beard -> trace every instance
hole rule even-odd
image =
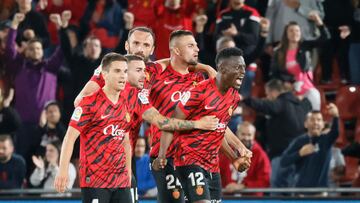
[[[7,157],[5,156],[0,156],[0,162],[3,162],[7,160]]]
[[[253,145],[252,141],[242,141],[242,142],[246,148],[248,148],[250,151],[252,149]]]
[[[187,64],[190,66],[195,66],[199,63],[198,62],[197,60],[191,60],[187,61]]]

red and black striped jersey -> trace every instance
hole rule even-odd
[[[176,153],[174,157],[175,166],[196,165],[201,167],[210,172],[219,172],[219,161],[218,154],[228,123],[229,122],[233,112],[237,107],[240,100],[240,95],[234,88],[230,88],[225,95],[222,95],[217,88],[215,79],[211,79],[204,81],[190,91],[189,97],[187,101],[178,105],[178,106],[186,116],[186,120],[198,120],[202,117],[210,115],[214,115],[220,120],[216,130],[214,131],[195,130],[189,131],[175,132]]]
[[[178,103],[185,103],[189,98],[190,94],[189,89],[194,87],[200,82],[204,80],[202,73],[197,73],[191,72],[187,74],[183,75],[177,72],[169,65],[162,73],[157,75],[153,78],[150,96],[150,102],[163,116],[170,117],[172,116]],[[161,131],[157,127],[152,125],[150,129],[150,135],[152,138],[150,156],[157,157],[159,152],[160,144]],[[174,149],[172,145],[170,145],[167,154],[168,157],[172,157],[174,153]]]
[[[146,78],[144,82],[144,87],[141,91],[137,89],[132,87],[133,91],[137,90],[138,94],[137,96],[133,97],[129,97],[130,100],[132,99],[134,101],[129,101],[131,105],[131,109],[138,109],[145,108],[137,104],[141,103],[141,99],[145,101],[147,97],[148,98],[151,87],[151,85],[150,85],[152,81],[154,76],[161,73],[162,69],[161,65],[157,63],[149,62],[150,63],[146,63],[146,68],[145,72]],[[137,113],[136,112],[140,111],[135,111],[132,121],[131,126],[130,135],[129,133],[131,145],[133,150],[132,150],[134,153],[134,146],[135,148],[137,138],[138,138],[141,125],[142,121],[142,113],[144,112],[143,110],[141,114]],[[94,72],[93,77],[92,75],[91,81],[95,82],[96,83],[101,87],[105,86],[105,82],[103,77],[101,73],[101,67],[98,67]],[[127,88],[131,88],[128,82],[127,84]],[[146,110],[151,107],[151,106],[146,109]],[[132,95],[136,93],[134,92],[133,93]]]
[[[129,133],[131,121],[131,111],[129,108],[126,95],[128,91],[122,91],[116,104],[112,103],[105,94],[102,89],[91,95],[83,98],[79,105],[74,111],[69,125],[76,129],[80,132],[80,187],[109,188],[121,188],[130,187],[129,175],[126,166],[126,157],[125,150],[123,146],[123,142],[125,135]]]

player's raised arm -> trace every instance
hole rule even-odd
[[[227,127],[225,134],[225,137],[224,137],[230,146],[238,151],[241,157],[247,157],[251,158],[252,156],[252,152],[244,146],[244,145],[232,131]]]
[[[158,110],[153,107],[151,107],[142,114],[142,118],[146,121],[154,125],[160,129],[160,130],[169,131],[175,131],[190,130],[194,129],[209,130],[215,130],[216,128],[218,123],[218,119],[214,116],[207,116],[203,117],[199,120],[193,121],[184,120],[177,118],[169,118],[162,115],[158,112]]]
[[[68,187],[69,177],[68,170],[71,157],[73,152],[74,144],[77,138],[79,137],[80,133],[78,130],[70,126],[69,127],[64,138],[61,150],[59,166],[59,170],[57,174],[54,183],[55,190],[61,193],[65,192],[67,185]]]

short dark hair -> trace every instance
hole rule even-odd
[[[144,58],[140,56],[132,54],[128,54],[126,55],[125,56],[126,60],[127,58],[127,62],[136,61],[144,61]]]
[[[39,43],[42,45],[43,44],[41,39],[36,37],[34,38],[33,38],[27,41],[27,44],[30,44],[38,42]]]
[[[216,43],[216,50],[219,51],[217,50],[224,46],[225,43],[231,42],[235,42],[233,38],[229,36],[223,36],[217,40]]]
[[[217,66],[218,64],[221,60],[228,59],[231,57],[236,56],[243,56],[243,51],[241,49],[234,47],[230,48],[226,48],[222,50],[216,55],[216,59],[215,60]]]
[[[275,90],[281,92],[284,90],[284,85],[282,81],[278,79],[272,79],[266,83],[265,86],[271,90]]]
[[[155,47],[155,35],[152,29],[147,27],[141,26],[137,27],[136,27],[132,29],[129,31],[127,41],[135,31],[138,31],[148,33],[152,36],[154,44]]]
[[[13,146],[13,141],[11,136],[8,134],[0,134],[0,142],[5,142],[7,139]]]
[[[60,111],[60,103],[58,101],[54,100],[49,100],[51,101],[46,102],[44,106],[44,109],[47,110],[48,110],[49,107],[55,105],[56,107],[57,105]]]
[[[113,52],[109,52],[111,53],[106,54],[103,58],[101,62],[102,70],[107,71],[109,71],[109,67],[112,62],[115,61],[122,61],[127,62],[126,56],[125,58],[123,55]]]
[[[173,31],[170,35],[170,37],[169,42],[171,43],[174,39],[185,36],[193,36],[193,33],[191,31],[187,30],[177,30]]]

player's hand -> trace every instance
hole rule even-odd
[[[152,166],[153,170],[158,171],[161,169],[164,169],[167,163],[167,159],[165,158],[161,158],[157,157],[152,163]]]
[[[44,161],[41,156],[37,156],[39,157],[33,155],[32,158],[32,160],[34,164],[37,168],[44,169],[45,165]]]
[[[232,162],[232,163],[234,167],[238,172],[242,172],[246,170],[250,167],[251,161],[251,159],[247,157],[240,157],[238,158]]]
[[[195,121],[195,127],[196,129],[207,130],[216,130],[219,122],[219,119],[215,117],[217,116],[211,115],[213,116],[205,116],[200,119],[201,120]]]
[[[330,115],[334,117],[339,117],[339,112],[337,106],[333,103],[329,103],[331,104],[327,105],[327,107],[326,107],[329,114]]]
[[[55,178],[54,185],[56,191],[60,193],[64,193],[67,188],[69,182],[68,171],[63,169],[59,169],[59,171]]]
[[[237,148],[238,149],[236,149],[240,157],[246,157],[250,159],[251,158],[253,154],[251,150],[249,150],[241,141],[240,144]]]
[[[314,145],[310,143],[305,145],[299,150],[299,155],[302,157],[312,154],[316,151],[316,149],[315,145]]]
[[[17,29],[18,25],[25,19],[25,15],[22,13],[16,13],[14,16],[12,21],[11,26],[13,29]]]
[[[72,14],[70,10],[67,10],[63,11],[61,15],[62,27],[64,28],[68,27],[69,22],[72,16]]]

